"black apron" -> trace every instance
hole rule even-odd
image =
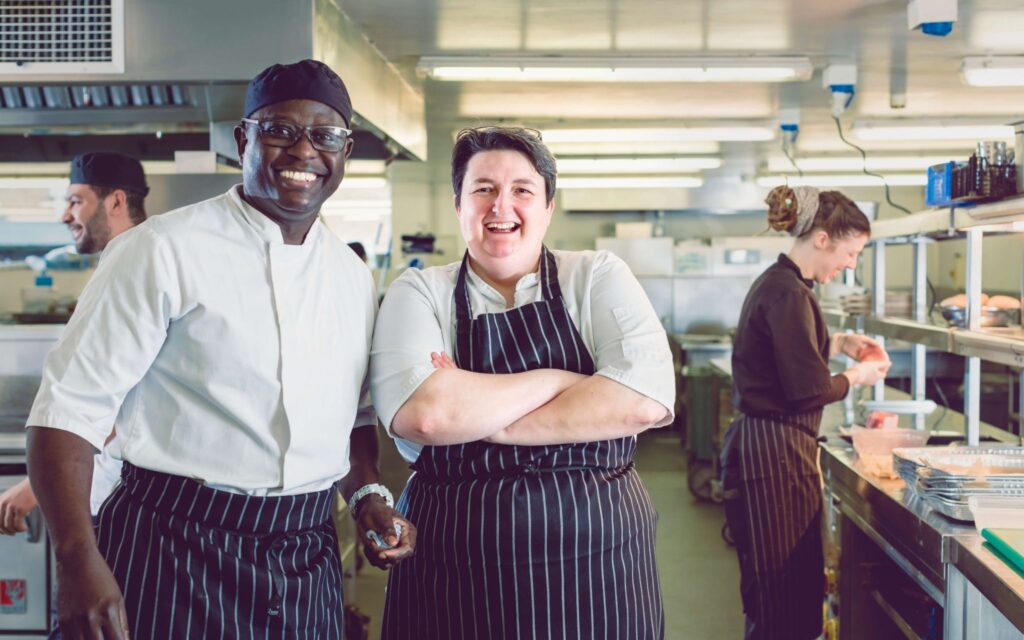
[[[596,638],[641,640],[665,637],[660,587],[654,554],[656,513],[633,465],[635,437],[589,443],[526,447],[476,442],[450,446],[424,446],[397,508],[419,529],[416,555],[394,568],[389,578],[382,636],[386,640],[474,640]],[[472,317],[466,283],[468,262],[464,257],[455,290],[457,333],[455,359],[460,368],[483,373],[514,373],[543,368],[555,368],[593,375],[594,362],[563,304],[554,256],[544,248],[539,275],[544,300],[501,313]]]
[[[342,636],[342,582],[338,544],[332,517],[336,489],[291,496],[261,498],[215,490],[187,478],[149,471],[124,463],[121,483],[99,510],[98,544],[124,595],[132,639],[241,638],[318,638],[336,640]]]
[[[822,490],[817,461],[818,449],[817,436],[822,414],[821,409],[808,413],[754,417],[741,414],[736,417],[725,435],[721,457],[726,518],[734,539],[739,557],[741,574],[741,591],[746,621],[745,637],[749,640],[808,640],[820,636],[823,627],[824,563],[821,528]]]

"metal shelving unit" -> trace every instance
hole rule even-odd
[[[1015,367],[1024,367],[1024,331],[1020,327],[1002,328],[981,328],[981,286],[982,240],[985,233],[1024,233],[1024,195],[996,202],[969,207],[955,207],[929,210],[875,223],[872,227],[873,261],[873,315],[861,317],[830,311],[825,312],[826,321],[836,329],[860,331],[877,336],[879,340],[894,339],[912,343],[912,367],[911,396],[917,401],[925,398],[926,349],[930,349],[958,354],[966,358],[964,385],[968,444],[977,446],[980,434],[980,381],[981,361],[985,360]],[[963,329],[938,326],[929,322],[926,303],[927,275],[926,247],[930,242],[954,238],[966,239],[967,248],[967,327]],[[913,243],[913,287],[912,292],[913,320],[884,317],[886,259],[886,246]],[[874,390],[875,400],[883,399],[884,385],[880,383]],[[915,428],[924,429],[924,416],[916,416]],[[1024,384],[1021,384],[1021,401],[1024,407]],[[1021,265],[1022,288],[1024,286],[1024,265]]]

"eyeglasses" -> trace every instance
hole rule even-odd
[[[242,118],[243,123],[256,125],[260,138],[265,144],[276,147],[288,148],[296,144],[302,136],[307,136],[315,150],[335,153],[343,150],[352,133],[350,129],[328,125],[302,126],[283,121],[273,120],[259,120]]]

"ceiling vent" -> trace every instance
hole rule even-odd
[[[124,0],[3,0],[0,4],[0,73],[23,74],[124,73]]]

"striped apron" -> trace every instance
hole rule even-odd
[[[721,457],[726,518],[736,544],[741,569],[741,591],[746,621],[746,639],[807,640],[821,635],[823,625],[824,563],[820,523],[822,504],[821,481],[817,463],[817,433],[823,411],[819,410],[808,413],[754,417],[741,414],[735,418],[725,435]]]
[[[532,447],[500,445],[483,442],[423,448],[398,507],[418,528],[417,553],[394,569],[389,578],[382,636],[385,640],[624,639],[639,640],[665,637],[659,579],[654,557],[656,513],[633,465],[635,437],[590,443]],[[505,312],[472,317],[466,284],[467,261],[464,257],[455,290],[457,339],[455,358],[460,368],[486,373],[513,373],[542,368],[556,368],[592,375],[595,366],[562,301],[554,257],[544,248],[540,268],[541,301]]]
[[[125,462],[122,472],[122,482],[99,511],[98,544],[124,595],[131,637],[148,639],[229,638],[320,638],[336,640],[342,636],[342,580],[337,540],[332,518],[335,488],[301,495],[260,498],[211,489],[187,478],[144,470]]]

